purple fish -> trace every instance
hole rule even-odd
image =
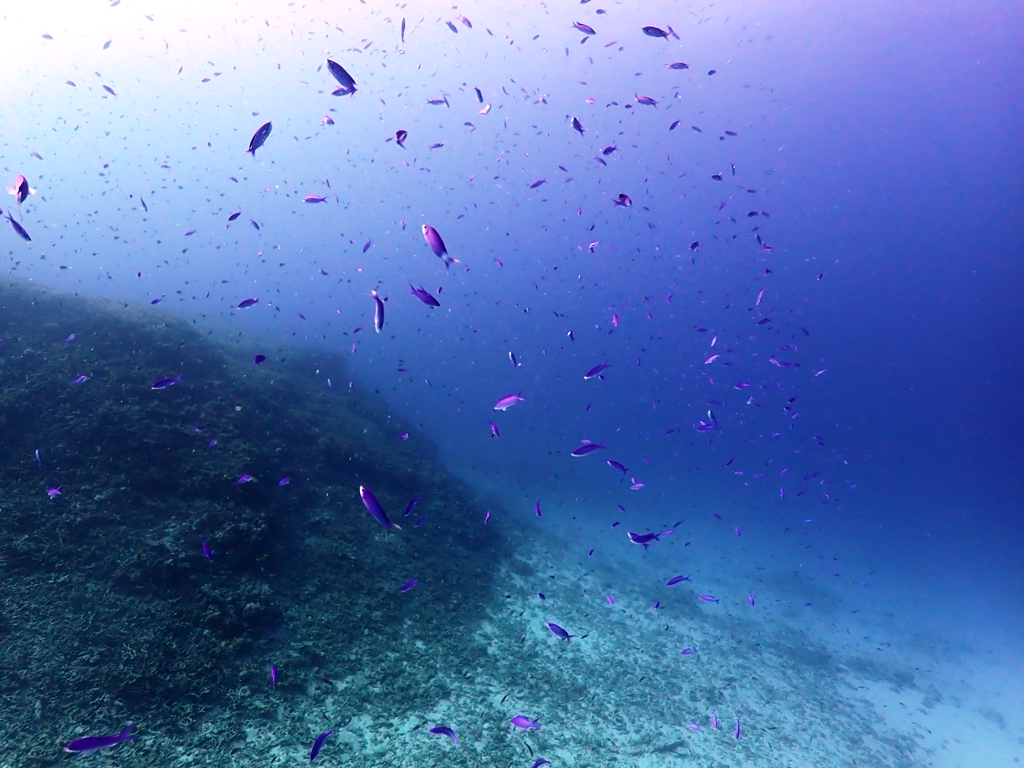
[[[585,34],[590,35],[596,35],[596,31],[590,26],[584,23],[578,22],[573,22],[573,27],[579,31]]]
[[[403,593],[407,592],[414,588],[420,583],[418,579],[412,579],[403,584],[400,588],[400,592]]]
[[[715,730],[719,730],[719,722],[717,716],[717,711],[713,711],[711,719],[711,727]]]
[[[417,528],[424,524],[428,518],[428,514],[424,514],[414,523],[414,528]]]
[[[696,653],[696,649],[692,648],[693,647],[684,648],[681,652],[682,655],[691,655]]]
[[[404,143],[408,136],[408,132],[404,130],[398,130],[395,135],[395,141],[399,146],[404,148]]]
[[[542,512],[539,500],[535,503],[535,512],[537,517],[541,517],[542,516]]]
[[[315,759],[322,749],[327,739],[336,732],[333,730],[329,730],[321,733],[317,736],[312,746],[310,754],[310,759],[311,763]]]
[[[665,64],[666,68],[677,70],[684,70],[689,68],[689,64],[682,62],[671,62],[673,63]]]
[[[204,557],[212,562],[213,558],[212,551],[205,540],[202,540],[201,547]]]
[[[753,595],[752,594],[748,594],[748,598],[750,606],[753,607],[755,606],[755,599]]]
[[[740,718],[737,718],[736,727],[735,726],[734,736],[736,740],[739,740],[741,736],[741,729]]]
[[[627,535],[630,541],[643,546],[646,551],[652,541],[660,540],[660,534],[652,533],[639,534],[630,531]]]
[[[125,741],[136,741],[135,737],[130,734],[134,724],[130,724],[117,735],[92,736],[75,739],[64,747],[65,751],[70,753],[87,754],[100,750],[114,747]]]
[[[429,729],[430,733],[446,736],[450,738],[455,746],[459,746],[459,741],[455,732],[450,728],[446,726],[436,726]]]
[[[327,59],[328,68],[331,75],[335,78],[342,88],[349,92],[353,93],[357,90],[355,80],[342,66],[333,60]]]
[[[525,400],[518,394],[511,394],[502,398],[494,405],[493,409],[496,410],[504,411],[513,406],[517,402]]]
[[[49,498],[53,498],[62,495],[61,489],[64,486],[60,485],[55,487],[51,487],[47,489],[47,493]]]
[[[438,308],[441,306],[438,300],[421,286],[422,287],[416,288],[410,282],[410,293],[418,298],[423,303],[433,308]]]
[[[229,215],[228,220],[229,222],[234,221],[240,217],[241,213],[240,211],[233,213]]]
[[[383,302],[376,291],[372,289],[371,295],[375,302],[374,325],[376,333],[380,333],[384,325],[384,307]]]
[[[88,380],[88,376],[84,375],[80,375],[73,383],[77,386],[80,385],[84,383]]]
[[[487,510],[485,515],[484,522],[485,526],[488,523],[491,518],[491,515],[490,510]]]
[[[277,667],[275,665],[271,665],[269,671],[271,688],[276,690],[276,685],[277,681],[278,673]]]
[[[575,130],[582,136],[586,130],[581,122],[578,118],[574,116],[571,121],[573,129]]]
[[[709,602],[719,603],[721,600],[714,596],[709,594],[700,595],[700,599],[704,601]]]
[[[609,605],[615,605],[615,601],[614,600],[610,595],[606,595],[606,601],[607,601]]]
[[[278,487],[284,487],[290,484],[291,481],[289,476],[285,476],[280,479],[278,483]]]
[[[360,496],[368,512],[380,523],[384,526],[385,530],[400,530],[400,527],[390,521],[375,496],[369,489],[364,486],[360,486],[359,490]]]
[[[266,361],[266,356],[261,354],[255,355],[253,360],[254,368]]]
[[[327,196],[315,195],[308,195],[303,198],[303,201],[307,203],[314,204],[325,202],[327,200]]]
[[[628,469],[623,465],[619,462],[615,460],[607,460],[607,464],[611,467],[622,472],[624,474],[628,474]]]
[[[259,303],[259,298],[244,298],[237,306],[238,309],[242,309],[254,306]]]
[[[416,505],[420,498],[420,494],[417,494],[409,501],[404,511],[403,516],[408,516]]]
[[[4,214],[10,223],[12,228],[19,237],[30,243],[31,239],[26,230],[8,213]],[[4,213],[1,209],[0,213]]]
[[[422,233],[428,245],[435,254],[443,260],[447,269],[451,263],[457,261],[449,256],[444,242],[437,230],[429,224],[422,224]]]
[[[642,105],[655,106],[657,105],[657,101],[649,96],[639,95],[635,94],[635,98],[638,103]]]
[[[249,146],[246,152],[251,154],[254,159],[256,150],[263,146],[272,131],[272,122],[269,121],[259,127],[251,138]]]
[[[151,390],[162,390],[182,381],[181,375],[163,378],[155,382],[151,386]]]
[[[510,720],[510,723],[515,727],[520,729],[529,730],[534,729],[539,730],[540,726],[538,722],[530,720],[528,717],[521,715],[517,715]]]
[[[368,239],[364,245],[362,249],[362,253],[366,253],[372,245],[372,239]]]
[[[587,380],[597,377],[605,370],[610,367],[607,363],[603,363],[594,367],[587,371],[584,375],[584,379]]]
[[[254,478],[249,474],[243,474],[233,483],[237,486],[239,486],[250,482],[254,482]]]
[[[570,455],[574,457],[582,457],[594,452],[595,451],[607,447],[602,443],[594,443],[586,440],[583,445],[572,451]]]
[[[492,437],[500,437],[499,427],[493,421],[489,421],[490,430],[491,430]]]
[[[698,733],[701,729],[699,724],[690,722],[692,723],[687,724],[688,728]]]
[[[551,765],[551,762],[543,758],[539,758],[532,764],[531,768],[540,768],[545,765]]]
[[[546,183],[546,179],[541,178],[534,181],[529,184],[529,189],[536,189]]]
[[[670,579],[666,582],[666,586],[673,586],[684,581],[690,581],[690,575],[680,575]]]
[[[569,642],[575,636],[570,634],[564,629],[558,625],[552,622],[547,622],[548,627],[556,636]]]
[[[666,39],[669,35],[669,33],[655,26],[644,26],[642,29],[643,33],[648,36],[653,37]]]

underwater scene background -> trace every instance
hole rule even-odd
[[[1024,757],[1023,306],[1024,250],[1024,10],[1017,2],[715,3],[183,3],[92,1],[0,5],[0,163],[9,192],[0,203],[0,424],[0,765],[327,766],[1014,766]]]

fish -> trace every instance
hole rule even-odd
[[[30,187],[26,178],[24,175],[19,174],[15,179],[11,185],[7,187],[9,194],[15,197],[20,217],[21,211],[21,203],[25,201],[29,195],[36,194],[36,190]]]
[[[252,482],[255,482],[255,478],[249,474],[242,474],[234,483],[234,485],[239,486]]]
[[[617,206],[628,207],[632,206],[632,201],[630,197],[624,193],[620,193],[614,200],[613,198],[613,204]]]
[[[61,489],[64,486],[60,485],[59,486],[47,488],[48,497],[52,499],[58,496],[62,495]]]
[[[691,129],[696,132],[701,133],[703,133],[702,132],[701,128],[695,125],[691,125]]]
[[[253,362],[254,368],[266,361],[266,356],[262,354],[258,354],[254,356]]]
[[[310,761],[312,762],[319,754],[328,738],[336,732],[333,730],[329,730],[321,733],[317,736],[312,746],[310,754]]]
[[[368,251],[372,244],[372,238],[367,240],[362,249],[362,253],[366,253]]]
[[[623,465],[619,462],[615,460],[607,460],[606,463],[614,469],[621,471],[624,475],[628,473],[628,469]]]
[[[356,82],[352,76],[339,64],[333,60],[327,59],[327,63],[330,74],[335,78],[340,85],[346,92],[353,93],[357,90],[356,86]]]
[[[711,727],[716,730],[720,729],[719,728],[719,724],[717,716],[717,711],[713,710],[711,720]]]
[[[151,386],[151,390],[162,390],[182,381],[182,375],[175,375],[177,376],[163,378],[155,382]]]
[[[450,21],[446,21],[447,26],[449,27],[451,31],[457,34],[458,34],[458,30],[456,26]]]
[[[538,722],[534,721],[523,715],[518,715],[510,719],[510,723],[517,728],[527,730],[539,730],[540,726]]]
[[[476,95],[478,99],[478,103],[483,103],[483,97],[481,89],[478,87],[474,87],[474,90]]]
[[[112,40],[107,40],[103,45],[102,49],[105,50],[109,49],[112,43]]]
[[[420,495],[417,494],[410,500],[405,509],[403,516],[408,516],[416,505],[420,498]]]
[[[712,76],[712,75],[716,74],[717,70],[713,69],[712,69],[707,72],[708,76]]]
[[[408,132],[404,130],[397,130],[395,136],[395,141],[400,147],[404,148],[404,143],[408,135]]]
[[[228,220],[229,222],[234,221],[240,217],[241,213],[240,210],[229,215]]]
[[[303,202],[313,204],[325,202],[327,200],[327,196],[315,195],[308,195],[303,198]]]
[[[278,670],[275,665],[271,665],[269,669],[270,683],[272,690],[276,689],[276,686],[278,674]]]
[[[401,19],[400,32],[401,37],[401,41],[404,45],[405,40],[404,39],[406,28],[406,21],[404,17]]]
[[[676,126],[677,128],[681,120],[677,120],[670,124],[669,130],[671,131],[675,130]]]
[[[494,410],[504,411],[511,407],[516,403],[524,400],[520,394],[510,394],[500,399],[493,407]]]
[[[492,437],[500,437],[499,427],[493,421],[489,421],[489,424]]]
[[[27,242],[31,242],[31,238],[23,226],[19,223],[8,212],[4,214],[8,220],[12,228],[18,236]],[[2,213],[1,209],[0,213]]]
[[[609,145],[602,149],[602,154],[606,156],[611,154],[617,150],[617,145]]]
[[[569,642],[576,635],[571,635],[564,629],[560,626],[552,622],[547,622],[548,627],[556,636]]]
[[[213,561],[213,555],[212,551],[205,540],[201,540],[201,547],[204,557],[210,561]]]
[[[753,595],[752,594],[748,594],[748,600],[751,607],[755,607],[755,599]]]
[[[721,600],[714,596],[709,594],[701,595],[700,596],[701,601],[719,603]]]
[[[382,508],[372,491],[364,486],[360,486],[359,493],[364,505],[369,513],[387,530],[400,530],[400,526],[391,522]]]
[[[459,20],[463,25],[472,30],[472,24],[470,20],[464,15],[460,15]]]
[[[535,503],[535,513],[537,517],[541,517],[542,516],[542,512],[539,500]]]
[[[551,765],[551,762],[543,758],[539,758],[532,764],[531,768],[540,768],[545,765]]]
[[[118,734],[101,736],[91,736],[75,739],[63,748],[67,753],[88,754],[99,750],[112,748],[126,741],[137,741],[131,732],[135,724],[130,724]]]
[[[113,95],[116,99],[117,95],[113,89],[109,86],[104,84],[102,87],[105,91],[112,95]]]
[[[284,487],[290,484],[291,480],[289,476],[285,476],[280,479],[278,483],[278,487]]]
[[[529,188],[534,189],[538,188],[546,183],[546,179],[542,178],[534,181],[529,184]]]
[[[583,445],[572,451],[570,455],[574,457],[582,457],[594,452],[597,450],[606,448],[605,443],[595,443],[586,441]]]
[[[635,99],[640,105],[656,106],[658,101],[648,96],[644,96],[635,94]]]
[[[669,33],[655,26],[645,26],[641,29],[645,35],[652,37],[665,39],[669,37]]]
[[[374,323],[375,332],[380,333],[384,325],[384,307],[383,302],[376,291],[372,289],[371,295],[375,302]]]
[[[584,33],[588,35],[596,35],[596,30],[590,26],[584,23],[577,22],[573,22],[573,27],[579,31]]]
[[[38,468],[42,470],[42,464],[40,452],[37,448],[34,453],[34,457],[37,463]]]
[[[438,300],[421,286],[422,287],[416,288],[410,283],[411,292],[410,293],[414,295],[425,304],[436,309],[441,306]]]
[[[492,107],[491,103],[486,103],[479,111],[478,109],[478,114],[482,115],[486,115],[490,112]]]
[[[741,736],[741,727],[740,718],[737,718],[736,726],[734,732],[734,739],[739,740]]]
[[[459,741],[455,732],[450,728],[446,726],[435,726],[429,729],[430,733],[446,736],[450,738],[455,746],[459,746]]]
[[[674,70],[684,70],[689,68],[689,64],[682,62],[671,62],[673,63],[666,64],[665,67]]]
[[[573,129],[575,130],[582,136],[586,130],[583,126],[581,122],[578,118],[574,116],[571,121]]]
[[[597,377],[605,370],[610,367],[608,363],[602,363],[590,369],[584,374],[583,379],[588,380]]]
[[[420,583],[418,579],[412,579],[403,584],[400,588],[400,592],[403,593],[407,592],[414,588]]]
[[[335,122],[332,117],[325,113],[323,117],[321,122],[324,127],[328,126],[335,125]]]
[[[241,301],[237,306],[238,309],[242,309],[251,307],[259,303],[259,297],[255,298],[246,298]]]
[[[680,583],[684,581],[690,581],[690,575],[680,575],[670,579],[666,582],[666,586],[672,586],[676,584]]]
[[[633,532],[629,532],[627,533],[629,540],[633,543],[638,544],[643,546],[645,550],[648,548],[651,542],[660,540],[661,534],[652,533],[640,534]]]
[[[449,256],[444,242],[437,230],[432,226],[428,224],[423,224],[421,230],[428,245],[435,254],[443,260],[447,269],[453,262],[457,263],[457,260]]]
[[[271,133],[272,129],[272,122],[268,121],[259,127],[253,135],[250,141],[248,148],[246,152],[251,154],[254,159],[256,150],[263,146],[265,142]]]

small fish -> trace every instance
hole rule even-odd
[[[229,215],[228,220],[229,222],[234,221],[240,217],[241,213],[240,211],[233,213]]]
[[[109,49],[112,43],[112,40],[107,40],[103,45],[102,49],[105,50]]]
[[[717,716],[717,711],[713,710],[711,720],[711,727],[715,730],[719,730],[719,722]]]
[[[420,583],[418,579],[412,579],[403,584],[400,588],[400,592],[403,593],[407,592],[414,588]]]
[[[250,219],[250,224],[258,231],[260,231],[260,227],[259,223],[252,219]]]
[[[614,469],[621,471],[624,475],[628,473],[628,469],[623,465],[619,462],[615,460],[607,460],[607,464]]]
[[[649,96],[644,96],[635,94],[635,99],[639,104],[644,105],[653,106],[657,107],[657,101]]]
[[[478,110],[478,114],[483,115],[487,115],[491,111],[492,107],[491,103],[487,103],[482,107]]]
[[[519,367],[522,365],[518,361],[514,353],[510,350],[509,355],[510,362],[513,364],[513,367]]]
[[[310,754],[310,760],[312,763],[321,751],[327,739],[336,732],[333,730],[329,730],[321,733],[317,736],[312,746]]]
[[[573,27],[579,31],[585,34],[590,35],[596,35],[596,31],[591,27],[584,23],[577,22],[573,22]]]
[[[383,302],[376,291],[372,289],[371,295],[375,302],[374,323],[375,332],[380,333],[384,325],[384,307]]]
[[[446,726],[436,726],[429,729],[430,733],[446,736],[450,738],[455,746],[459,746],[459,741],[455,732],[450,728]]]
[[[627,533],[629,540],[633,543],[638,544],[643,546],[645,550],[650,546],[651,542],[660,540],[661,534],[652,533],[640,534],[633,532],[629,532]]]
[[[709,602],[720,603],[720,599],[714,596],[709,594],[701,595],[700,596],[701,601]]]
[[[326,196],[316,195],[308,195],[303,198],[304,203],[315,204],[324,202],[328,199]]]
[[[28,242],[31,242],[31,238],[27,232],[10,214],[10,211],[4,214],[10,223],[11,227],[19,237]]]
[[[538,722],[531,720],[527,717],[522,715],[518,715],[510,719],[510,723],[515,727],[519,729],[530,730],[535,729],[539,730],[540,726]]]
[[[505,411],[517,403],[525,400],[520,396],[521,394],[510,394],[500,399],[492,408],[495,410]]]
[[[543,758],[539,758],[532,764],[531,768],[540,768],[545,765],[551,765],[551,762]]]
[[[401,41],[404,45],[405,40],[404,39],[406,28],[406,21],[404,17],[401,20],[400,33],[401,37]]]
[[[542,516],[542,512],[539,500],[535,503],[535,513],[537,517],[541,517]]]
[[[603,363],[590,369],[584,374],[583,379],[588,380],[597,377],[605,370],[610,367],[609,364]]]
[[[478,103],[483,103],[483,97],[481,89],[477,87],[473,87],[476,95],[478,99]]]
[[[701,133],[702,133],[702,129],[695,125],[691,125],[691,129],[696,132]]]
[[[450,30],[455,33],[458,34],[458,30],[456,26],[450,21],[446,21],[446,23]]]
[[[112,95],[113,95],[116,99],[117,95],[113,89],[109,86],[104,84],[102,87],[105,91]]]
[[[270,683],[272,690],[276,689],[277,680],[278,676],[278,670],[275,665],[271,665],[269,669]]]
[[[34,457],[37,463],[38,468],[42,470],[42,464],[40,452],[37,448],[34,453]]]
[[[755,607],[755,599],[753,595],[752,594],[748,594],[748,600],[751,607]]]
[[[49,498],[54,498],[63,494],[61,490],[63,486],[61,485],[55,487],[51,487],[47,489],[47,493]]]
[[[674,70],[684,70],[689,68],[689,64],[682,62],[674,62],[664,65],[668,68]]]
[[[594,452],[597,450],[606,448],[605,443],[595,443],[586,441],[583,445],[572,451],[570,455],[574,457],[582,457]]]
[[[234,483],[234,485],[239,486],[252,482],[255,482],[255,478],[249,474],[242,474]]]
[[[372,239],[368,239],[364,245],[362,249],[362,253],[366,253],[372,245]]]
[[[615,605],[615,601],[614,600],[610,595],[606,595],[606,601],[607,601],[609,605]]]
[[[447,269],[450,264],[458,261],[449,256],[444,242],[437,230],[429,224],[423,224],[421,230],[428,245],[435,254],[443,260]]]
[[[573,129],[577,131],[581,136],[584,134],[585,130],[581,122],[575,115],[572,119],[572,125]]]
[[[620,193],[613,201],[614,205],[625,207],[629,207],[632,205],[632,201],[630,197],[624,193]]]
[[[643,33],[648,36],[658,38],[668,39],[669,33],[655,26],[644,26],[642,29]]]
[[[713,69],[712,69],[707,72],[708,76],[713,76],[715,73],[716,75],[717,70]]]
[[[201,547],[204,557],[210,561],[213,561],[213,555],[212,551],[205,540],[201,540]]]
[[[266,361],[266,355],[258,354],[254,356],[253,362],[254,368]]]
[[[691,647],[687,647],[689,648],[685,648],[681,651],[681,655],[692,655],[696,653],[696,649],[695,649]]]
[[[281,478],[278,482],[278,487],[284,487],[290,484],[291,480],[289,476],[286,476]]]
[[[494,421],[489,421],[490,428],[492,437],[500,437],[500,433],[499,430],[498,425],[493,422]]]
[[[70,753],[87,754],[100,750],[115,747],[123,742],[137,740],[130,734],[135,724],[130,724],[118,734],[102,736],[92,736],[75,739],[64,747],[65,751]]]
[[[558,625],[552,622],[547,622],[548,627],[556,636],[569,642],[575,636],[570,634],[564,629]]]
[[[237,309],[242,309],[251,307],[259,303],[259,298],[253,298],[251,297],[243,299],[237,306]]]
[[[403,516],[408,516],[416,505],[420,498],[420,495],[417,494],[410,500],[405,509]]]
[[[253,135],[250,141],[249,146],[246,152],[251,154],[254,159],[256,150],[263,146],[265,142],[271,133],[272,129],[272,122],[268,121],[259,127]]]
[[[163,378],[153,383],[151,387],[152,390],[162,390],[182,381],[181,375]]]
[[[397,130],[395,136],[395,141],[400,147],[404,148],[404,143],[407,139],[408,133],[406,130]]]
[[[364,486],[360,486],[359,490],[360,496],[368,512],[387,530],[400,530],[400,527],[390,521],[372,491]]]
[[[421,286],[422,287],[416,288],[410,282],[410,293],[418,298],[425,304],[433,308],[437,308],[441,306],[438,300]]]
[[[332,117],[325,113],[322,119],[322,126],[326,127],[327,126],[332,126],[336,124]]]
[[[739,740],[741,736],[741,727],[740,718],[737,718],[736,726],[734,733],[734,739]]]
[[[488,523],[491,518],[491,515],[490,510],[487,510],[485,515],[484,522],[485,526]]]
[[[529,189],[536,189],[546,183],[546,179],[542,178],[534,181],[529,184]]]
[[[472,29],[472,24],[470,20],[464,15],[460,15],[459,20],[466,28]]]
[[[88,380],[88,376],[81,375],[73,382],[76,387],[84,383]]]
[[[353,93],[357,90],[354,78],[339,64],[333,60],[327,59],[328,68],[331,74],[345,91],[349,93]]]
[[[676,584],[680,583],[684,581],[690,581],[690,575],[680,575],[670,579],[666,582],[666,586],[672,586]]]

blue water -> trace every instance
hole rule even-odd
[[[676,572],[700,572],[700,587],[741,612],[753,593],[765,628],[789,627],[830,646],[831,631],[870,634],[884,663],[914,667],[927,646],[935,677],[962,682],[960,713],[932,727],[910,765],[1011,765],[1024,754],[1024,710],[1017,695],[998,700],[999,685],[1022,676],[1024,425],[1019,383],[1024,379],[1024,228],[1022,8],[1018,3],[714,4],[641,3],[408,5],[190,4],[150,8],[127,2],[49,10],[28,5],[3,9],[0,103],[4,184],[23,174],[35,191],[17,211],[13,196],[0,203],[32,236],[29,244],[3,223],[0,236],[9,275],[54,289],[157,306],[245,356],[267,354],[266,368],[297,350],[341,355],[346,370],[311,367],[302,374],[325,393],[366,392],[408,429],[407,448],[438,457],[452,474],[504,508],[494,523],[525,532],[522,546],[551,547],[550,561],[608,570],[606,586],[657,600],[653,586]],[[335,97],[325,58],[339,61],[357,81],[357,93]],[[456,262],[448,270],[420,235],[423,223],[436,227]],[[269,119],[274,130],[253,159],[244,153],[252,133]],[[625,535],[675,528],[646,553]],[[385,327],[374,333],[372,289],[385,298]],[[442,306],[432,310],[410,294],[410,284],[430,290]],[[954,721],[994,751],[981,759]],[[569,455],[586,440],[607,445],[587,457]],[[509,393],[524,399],[502,413],[492,406]],[[642,34],[645,24],[676,32],[663,39]],[[482,510],[449,525],[481,525]],[[605,362],[600,379],[582,375]]]

